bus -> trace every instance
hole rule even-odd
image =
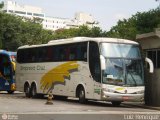
[[[0,91],[6,91],[10,94],[11,94],[16,90],[15,81],[15,76],[16,60],[15,62],[16,58],[16,52],[13,52],[5,50],[0,50]]]
[[[125,101],[144,101],[144,60],[142,56],[139,44],[136,42],[128,40],[112,38],[101,38],[79,37],[75,37],[75,38],[55,40],[50,40],[47,44],[35,45],[27,45],[19,47],[17,51],[16,83],[18,91],[24,91],[27,97],[34,97],[38,94],[48,94],[50,91],[54,96],[71,97],[77,97],[80,103],[84,103],[88,100],[92,100],[109,101],[114,105],[119,105]],[[146,61],[149,61],[150,69],[151,73],[153,70],[153,66],[152,62],[147,57]]]

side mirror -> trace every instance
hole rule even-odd
[[[149,72],[152,73],[154,72],[154,66],[152,60],[146,57],[145,59],[146,63],[147,61],[149,65]]]
[[[104,70],[106,69],[106,64],[104,56],[100,55],[101,65],[101,69]]]

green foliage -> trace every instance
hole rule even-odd
[[[78,28],[63,29],[62,29],[55,31],[53,35],[53,39],[61,39],[75,37],[102,37],[103,33],[101,29],[98,27],[88,28],[90,27],[85,26],[81,26]]]
[[[106,33],[106,36],[111,37],[122,38],[126,39],[130,39],[134,40],[136,36],[136,34],[140,34],[150,32],[154,30],[154,28],[158,27],[158,24],[160,24],[160,9],[156,8],[158,9],[151,10],[147,12],[143,12],[141,13],[139,12],[132,16],[131,18],[127,19],[119,20],[117,24],[117,25],[112,27],[111,30]]]
[[[3,8],[4,4],[2,1],[0,4],[0,9]]]
[[[40,24],[42,20],[38,19],[33,19],[31,20],[16,16],[8,14],[1,12],[0,13],[0,48],[3,49],[7,48],[10,50],[15,50],[20,46],[28,44],[40,44],[48,42],[52,37],[52,31],[46,30],[43,29],[41,24]]]

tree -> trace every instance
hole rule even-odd
[[[35,44],[39,44],[46,43],[51,39],[53,38],[53,32],[49,30],[44,30],[41,25],[42,19],[37,18],[29,19],[22,17],[17,16],[5,13],[1,11],[0,14],[0,49],[4,49],[7,48],[14,51],[20,46],[28,44],[30,45]]]
[[[4,5],[4,2],[1,2],[0,5],[0,9],[2,9]]]
[[[136,34],[140,34],[150,32],[154,30],[154,28],[158,27],[158,24],[160,24],[160,9],[156,8],[158,9],[154,9],[147,12],[141,12],[143,13],[138,12],[130,18],[128,19],[119,20],[116,26],[113,26],[106,34],[106,36],[111,37],[121,38],[135,40],[136,36]]]

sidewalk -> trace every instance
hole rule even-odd
[[[142,108],[146,109],[159,110],[160,112],[160,105],[159,107],[157,106],[158,107],[154,106],[145,105],[145,103],[139,102],[138,103],[134,102],[125,102],[122,104],[127,105],[129,105],[130,106]]]

